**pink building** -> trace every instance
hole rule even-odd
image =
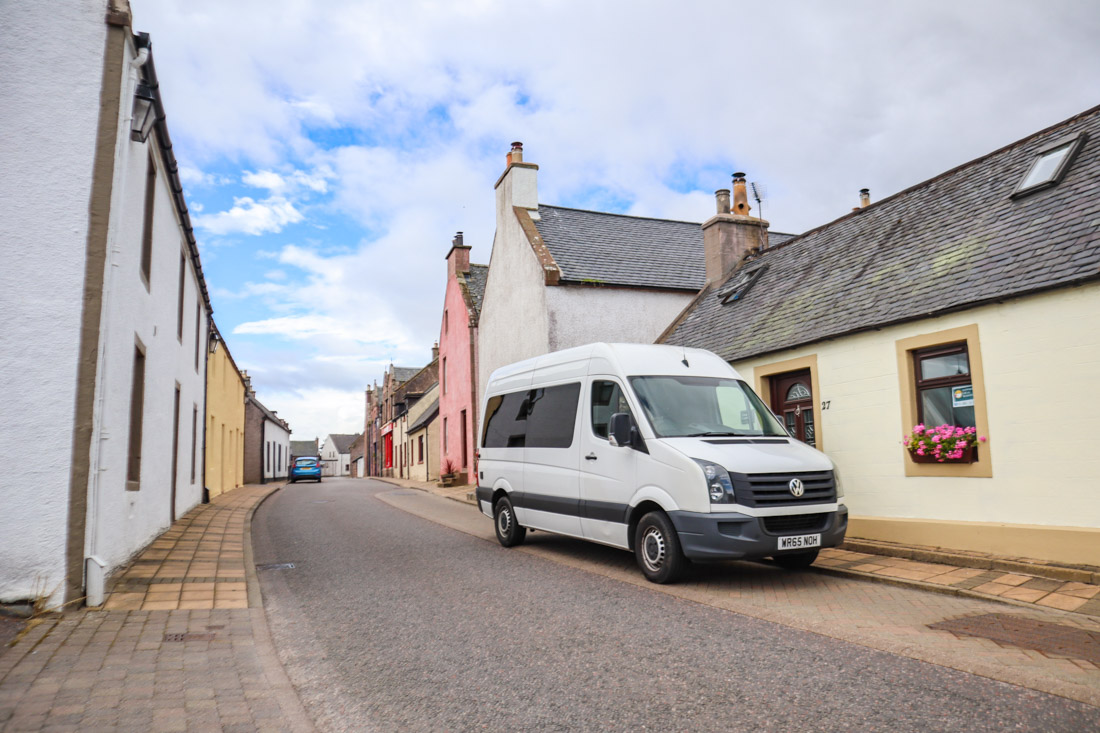
[[[489,266],[469,264],[470,247],[463,244],[463,236],[459,231],[446,258],[448,265],[448,276],[439,343],[439,374],[440,464],[445,470],[449,462],[459,481],[476,484],[475,467],[476,434],[478,422],[477,365],[478,321]]]

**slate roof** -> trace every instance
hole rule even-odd
[[[435,398],[429,405],[424,413],[411,425],[407,428],[407,433],[411,434],[427,425],[438,416],[439,410],[439,399]]]
[[[660,338],[661,342],[706,348],[731,361],[808,344],[849,333],[932,316],[1100,277],[1100,106],[767,250],[741,266],[768,265],[745,298],[723,305],[726,283],[701,293]],[[1062,181],[1054,187],[1014,199],[1010,197],[1044,145],[1082,130],[1090,135]]]
[[[394,379],[398,382],[406,382],[418,373],[422,368],[417,368],[399,367],[395,366],[393,369],[393,373]]]
[[[297,441],[290,441],[290,451],[291,455],[296,457],[305,456],[315,456],[319,455],[319,451],[316,438],[315,440]]]
[[[699,223],[641,217],[583,210],[540,204],[538,210],[539,220],[533,223],[561,271],[560,282],[603,284],[633,287],[698,291],[705,282],[705,264],[702,229]],[[784,242],[796,235],[769,231],[769,247]]]
[[[485,265],[471,264],[469,272],[464,274],[464,291],[467,296],[467,304],[471,311],[471,320],[476,323],[482,306],[489,267]]]
[[[646,218],[544,205],[540,204],[538,210],[539,220],[533,223],[560,269],[562,283],[593,283],[697,291],[703,286],[705,267],[702,232],[698,223]]]
[[[352,445],[359,436],[358,432],[357,434],[330,434],[328,438],[331,438],[336,449],[339,454],[344,454],[349,453]]]
[[[249,395],[248,398],[264,415],[269,420],[276,424],[281,426],[290,433],[289,424],[284,420],[276,415],[253,396]]]

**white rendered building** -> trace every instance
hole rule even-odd
[[[102,602],[104,580],[202,499],[205,380],[210,304],[165,122],[148,35],[134,35],[126,0],[102,0],[63,4],[31,3],[8,9],[0,29],[0,158],[0,245],[7,256],[0,272],[0,308],[5,324],[0,336],[0,455],[20,467],[0,476],[0,602],[45,598],[49,604]]]

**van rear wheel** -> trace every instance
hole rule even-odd
[[[682,551],[677,534],[666,513],[654,511],[643,516],[637,527],[635,535],[635,555],[640,568],[649,581],[660,584],[675,582],[682,574],[687,563]]]
[[[526,534],[526,529],[518,524],[512,504],[509,497],[505,496],[498,500],[494,507],[494,523],[496,535],[500,544],[505,547],[512,547],[522,543]]]
[[[818,550],[789,554],[777,555],[773,557],[774,562],[782,568],[789,570],[795,570],[809,568],[818,556]]]

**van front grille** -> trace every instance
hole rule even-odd
[[[819,513],[817,514],[805,514],[763,517],[764,530],[773,534],[785,534],[795,532],[819,532],[824,530],[827,524],[829,513]]]
[[[735,492],[737,502],[745,506],[764,507],[831,503],[836,501],[836,489],[832,470],[817,472],[745,474],[730,473]],[[803,490],[802,496],[797,497],[792,494],[790,488],[791,481],[797,478],[802,482]]]

